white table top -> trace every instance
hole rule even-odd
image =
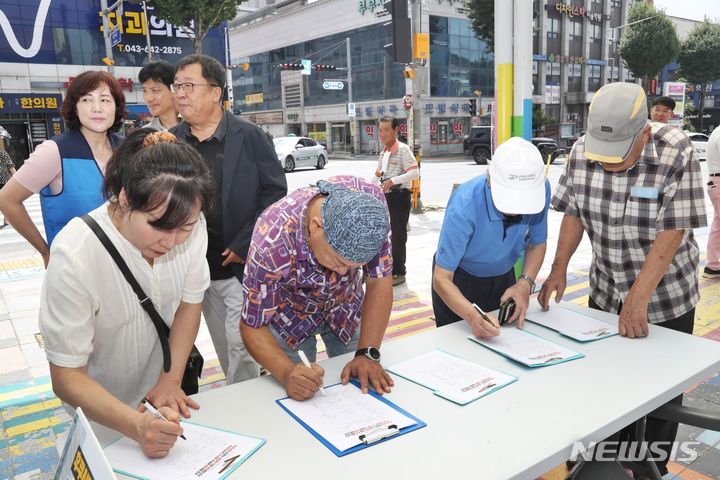
[[[201,393],[195,397],[202,409],[193,413],[192,421],[267,439],[267,443],[228,478],[314,479],[369,479],[381,474],[393,479],[455,478],[512,479],[534,479],[568,459],[575,441],[599,441],[720,370],[720,343],[651,325],[648,338],[632,340],[617,336],[589,343],[577,342],[546,328],[527,322],[525,329],[585,354],[585,358],[558,365],[540,368],[527,368],[468,340],[469,325],[459,323],[383,344],[383,365],[390,365],[435,348],[440,348],[464,358],[519,377],[517,382],[465,406],[457,405],[434,395],[427,389],[394,375],[395,386],[388,398],[427,423],[427,427],[341,458],[336,457],[274,402],[285,395],[284,389],[270,376]],[[349,354],[322,362],[326,384],[338,383],[341,369],[351,359]],[[565,303],[566,307],[615,323],[616,316]]]

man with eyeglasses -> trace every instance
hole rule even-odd
[[[174,81],[171,86],[183,121],[171,131],[195,147],[205,160],[215,181],[216,189],[214,201],[207,218],[208,236],[207,260],[210,268],[211,281],[203,301],[203,314],[222,368],[225,373],[227,385],[259,376],[260,368],[247,351],[240,336],[239,323],[243,303],[242,282],[244,267],[255,222],[263,210],[287,194],[287,183],[270,137],[253,123],[235,116],[221,106],[226,75],[225,68],[214,58],[204,55],[191,55],[181,59],[176,65]]]
[[[138,75],[139,80],[142,85],[143,98],[150,112],[153,116],[152,120],[142,127],[152,128],[159,131],[166,131],[178,124],[178,112],[175,103],[175,99],[171,89],[171,85],[174,80],[174,67],[169,63],[165,61],[157,61],[149,63],[142,68]]]
[[[551,295],[560,302],[566,287],[568,263],[586,231],[589,237],[593,253],[590,268],[590,307],[619,315],[619,333],[627,338],[641,338],[649,335],[648,323],[691,334],[694,326],[695,307],[699,299],[698,279],[699,251],[692,229],[707,226],[700,165],[688,136],[675,126],[648,121],[646,96],[641,86],[631,83],[619,82],[605,85],[597,91],[589,107],[587,134],[576,141],[554,195],[551,206],[564,213],[552,268],[539,293],[538,300],[543,309],[548,310]],[[661,474],[667,473],[667,461],[678,425],[648,417],[645,437],[648,442],[665,442],[668,455],[656,464]],[[617,435],[620,441],[633,440],[634,429],[631,425]],[[652,358],[644,358],[641,364],[627,366],[640,372],[652,364]],[[670,402],[682,403],[682,395]]]
[[[667,96],[660,96],[653,102],[653,106],[650,113],[650,119],[655,122],[666,123],[671,119],[673,111],[674,111],[676,104],[675,100]]]

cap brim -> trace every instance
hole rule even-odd
[[[492,183],[490,188],[494,206],[501,212],[505,214],[536,214],[541,212],[545,206],[545,181],[533,188],[520,190],[506,187]]]
[[[629,153],[635,141],[642,131],[642,129],[631,138],[620,141],[614,142],[598,139],[592,136],[591,132],[587,132],[585,136],[584,150],[585,156],[588,160],[611,164],[618,164],[623,162]]]

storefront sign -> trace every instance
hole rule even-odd
[[[252,104],[263,103],[264,99],[264,97],[263,93],[257,93],[255,94],[250,94],[245,96],[245,103],[249,105],[250,104]]]
[[[271,112],[253,113],[247,114],[243,113],[242,117],[246,118],[254,123],[262,125],[273,124],[283,124],[283,115],[282,111],[277,111],[275,112]]]
[[[364,15],[366,11],[374,12],[376,8],[381,10],[384,8],[383,6],[386,0],[359,0],[359,7],[358,11],[363,15]]]
[[[584,7],[580,7],[567,3],[555,3],[555,10],[562,14],[566,14],[568,17],[572,18],[576,16],[585,16],[591,21],[597,22],[601,22],[604,18],[603,14],[599,12],[591,12]]]
[[[62,96],[58,94],[8,94],[2,93],[0,96],[0,114],[6,114],[32,112],[50,112],[57,113],[58,109],[62,102]]]
[[[583,56],[574,56],[560,55],[550,54],[547,58],[547,62],[568,63],[573,63],[582,64],[587,63],[587,58]]]
[[[88,48],[89,45],[104,45],[102,15],[100,11],[100,2],[85,0],[67,0],[25,1],[15,0],[11,2],[3,2],[2,12],[6,18],[0,26],[0,62],[57,64],[62,65],[102,65],[102,58],[106,56],[104,48]],[[124,2],[123,14],[119,16],[115,10],[108,15],[110,29],[119,33],[120,41],[112,49],[116,65],[141,67],[147,60],[149,49],[155,57],[174,63],[183,56],[194,52],[192,45],[192,35],[186,28],[173,25],[154,15],[154,7],[148,5],[147,18],[138,2]],[[222,28],[216,26],[207,33],[202,52],[219,59],[225,58]],[[145,34],[150,36],[150,48]],[[118,40],[116,33],[114,41]]]
[[[130,78],[125,78],[121,77],[117,78],[118,82],[123,90],[127,90],[129,92],[133,92],[134,81]],[[70,76],[67,81],[63,83],[63,88],[67,88],[70,84],[76,77]]]

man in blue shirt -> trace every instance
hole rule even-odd
[[[487,174],[478,176],[461,185],[450,198],[441,231],[433,269],[433,307],[438,328],[462,319],[470,323],[474,336],[483,337],[498,335],[500,331],[496,318],[488,314],[489,321],[484,320],[472,303],[487,311],[494,310],[511,297],[516,303],[515,313],[508,319],[521,329],[534,285],[534,280],[544,260],[547,235],[547,212],[550,199],[550,184],[545,178],[543,160],[537,148],[529,142],[514,136],[498,147]],[[522,274],[516,279],[513,265],[524,254]]]

